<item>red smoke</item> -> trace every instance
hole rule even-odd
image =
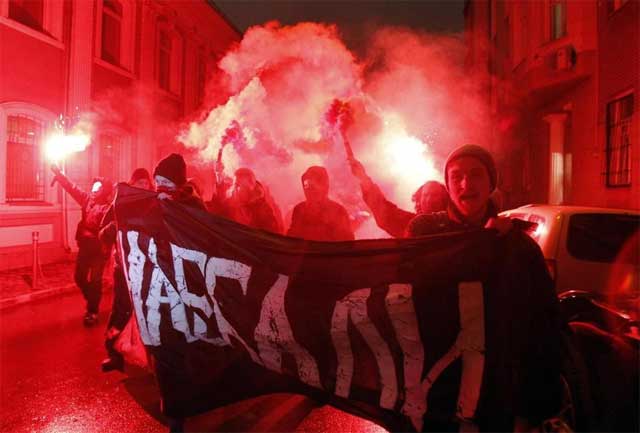
[[[223,158],[228,174],[240,166],[252,167],[259,179],[269,187],[285,215],[303,198],[300,176],[309,165],[324,165],[331,172],[331,197],[343,203],[352,213],[366,209],[360,198],[360,191],[348,168],[344,147],[332,140],[325,123],[325,115],[334,99],[347,100],[353,108],[354,120],[347,133],[356,157],[362,161],[371,177],[384,189],[390,199],[405,209],[412,209],[411,194],[427,179],[441,179],[442,160],[453,147],[468,142],[484,144],[486,116],[473,79],[463,72],[464,47],[461,38],[420,34],[404,29],[384,28],[372,35],[367,57],[360,60],[344,46],[335,26],[312,23],[284,26],[274,22],[248,30],[240,44],[228,52],[218,64],[221,73],[210,82],[214,108],[204,114],[201,121],[192,123],[179,134],[179,140],[188,148],[197,149],[202,161],[214,161],[226,130],[234,120],[240,124],[246,145],[225,148]],[[229,97],[219,104],[221,94]],[[368,230],[367,235],[380,235]]]

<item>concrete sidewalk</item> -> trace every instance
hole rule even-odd
[[[74,274],[75,260],[71,260],[62,262],[42,265],[38,276],[37,287],[32,287],[33,272],[31,267],[27,268],[21,268],[0,272],[0,310],[27,303],[40,299],[71,292],[79,289],[75,285],[73,276]]]

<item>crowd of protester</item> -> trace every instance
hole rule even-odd
[[[321,166],[310,166],[301,176],[301,184],[305,199],[293,208],[288,229],[284,225],[281,211],[266,185],[258,179],[251,169],[243,167],[236,170],[232,180],[223,175],[224,168],[219,162],[216,168],[214,191],[209,200],[204,200],[197,182],[188,178],[185,160],[180,154],[173,153],[158,162],[152,177],[144,167],[135,169],[128,183],[133,187],[157,191],[159,199],[170,200],[215,214],[253,228],[314,241],[354,241],[354,222],[344,206],[330,198],[330,179],[327,169]],[[386,198],[380,187],[369,177],[363,165],[353,157],[349,159],[351,171],[360,184],[362,197],[379,227],[395,239],[484,226],[495,228],[503,233],[514,227],[511,221],[497,217],[497,209],[490,197],[496,186],[497,172],[492,156],[483,148],[473,145],[464,145],[450,154],[444,168],[445,184],[429,180],[413,193],[414,211],[404,210]],[[75,281],[86,301],[85,326],[94,326],[97,320],[102,291],[103,272],[116,240],[116,231],[112,205],[113,195],[113,183],[105,178],[94,178],[88,193],[69,180],[55,164],[52,168],[54,178],[81,206],[82,214],[76,233],[78,252],[75,273]],[[116,294],[107,330],[107,351],[110,356],[105,362],[104,369],[121,368],[123,360],[113,348],[113,343],[127,322],[130,312],[126,283],[120,258],[114,253],[113,287]]]
[[[154,169],[152,177],[145,168],[135,169],[128,184],[138,188],[156,190],[159,199],[170,200],[224,217],[253,228],[314,241],[350,241],[355,239],[352,220],[344,206],[330,198],[330,180],[327,170],[320,166],[309,167],[301,176],[301,185],[306,199],[294,207],[288,229],[284,226],[281,211],[264,183],[248,168],[238,168],[231,183],[222,174],[223,168],[218,166],[214,191],[209,200],[204,200],[196,182],[188,178],[185,161],[181,155],[174,153],[161,160]],[[497,171],[492,155],[479,145],[465,145],[451,152],[444,166],[445,185],[434,181],[425,182],[413,195],[414,211],[401,209],[385,197],[381,189],[368,175],[363,165],[353,157],[349,159],[352,172],[360,184],[362,197],[379,227],[395,238],[410,237],[481,228],[494,228],[503,236],[521,229],[513,220],[498,217],[496,206],[490,197],[496,187]],[[75,279],[86,300],[85,326],[95,326],[102,290],[102,274],[116,238],[112,204],[112,184],[104,179],[95,179],[90,193],[84,192],[54,166],[53,171],[58,182],[82,206],[82,216],[76,235],[79,248]],[[540,317],[539,331],[553,336],[557,325],[555,297],[542,254],[533,241],[518,238],[516,255],[531,257],[520,273],[523,280],[519,284],[535,287],[547,303],[546,317]],[[113,277],[114,299],[106,333],[107,357],[102,365],[104,371],[124,368],[124,359],[114,348],[114,343],[131,316],[131,304],[121,260],[116,253]],[[547,354],[539,359],[549,360],[556,351],[553,340],[548,340]],[[532,276],[527,283],[526,275]]]

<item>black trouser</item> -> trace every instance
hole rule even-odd
[[[131,311],[132,307],[128,288],[122,267],[116,262],[113,273],[113,300],[112,309],[108,324],[107,329],[112,328],[122,331],[129,320],[131,316]],[[108,332],[109,337],[105,340],[105,346],[110,357],[121,356],[114,350],[114,345],[119,333],[112,333]]]
[[[103,254],[100,242],[97,240],[78,240],[79,249],[76,263],[74,279],[76,283],[81,290],[87,305],[86,307],[87,313],[98,313],[101,296],[103,271],[107,260]]]

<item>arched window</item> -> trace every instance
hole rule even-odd
[[[44,201],[44,170],[40,147],[43,138],[44,126],[43,121],[23,114],[7,115],[6,166],[6,202],[31,201]]]
[[[43,151],[44,143],[50,127],[55,117],[49,111],[31,104],[13,102],[0,104],[0,203],[16,204],[39,203],[55,200],[55,193],[45,186],[52,176],[46,168]]]

